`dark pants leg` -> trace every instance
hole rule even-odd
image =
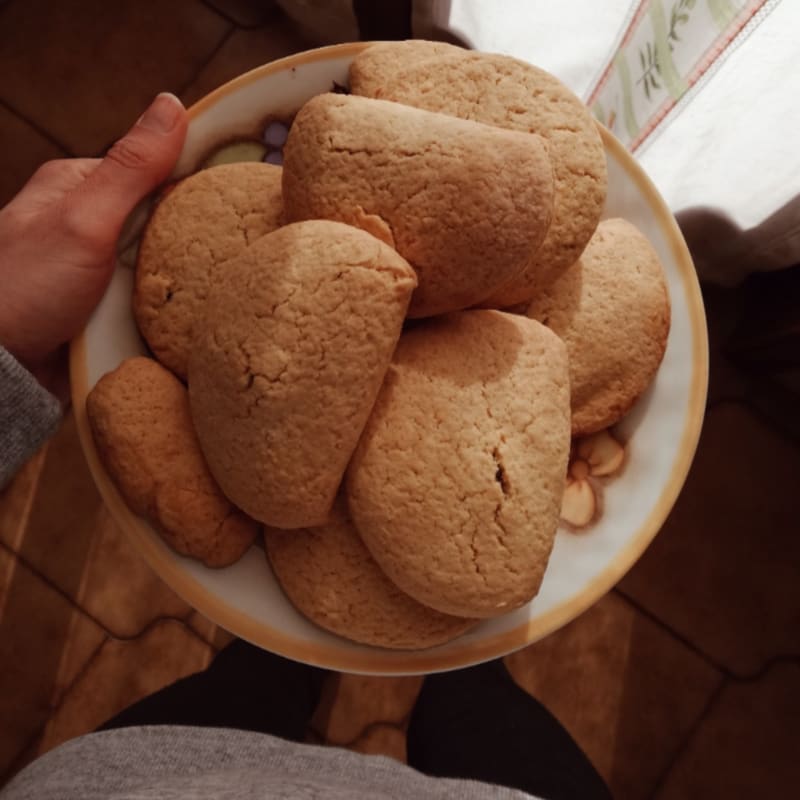
[[[516,685],[500,660],[471,668],[427,677],[412,715],[408,732],[408,763],[420,771],[433,776],[468,778],[516,788],[549,800],[610,800],[610,792],[586,756],[562,726],[544,707]]]
[[[163,724],[225,727],[262,732],[297,741],[304,740],[309,721],[317,705],[325,672],[264,651],[238,639],[220,652],[206,671],[185,678],[145,698],[124,710],[103,725],[99,730],[140,725],[156,725]]]

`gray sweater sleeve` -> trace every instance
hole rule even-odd
[[[34,762],[0,791],[0,800],[211,800],[319,800],[388,800],[392,798],[431,800],[537,800],[524,792],[468,780],[431,778],[387,757],[367,756],[335,748],[293,743],[264,734],[228,729],[158,726],[124,728],[84,736],[62,745]]]
[[[0,346],[0,489],[4,488],[18,469],[57,429],[62,413],[59,401],[41,386],[31,374],[20,365],[12,355]]]

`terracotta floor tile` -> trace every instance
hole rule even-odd
[[[422,677],[376,677],[340,674],[325,687],[319,708],[311,725],[331,744],[345,745],[353,744],[368,727],[377,722],[399,724],[404,722],[413,706],[422,684]]]
[[[16,552],[24,535],[39,479],[43,467],[47,449],[46,444],[19,470],[13,479],[0,494],[0,541],[12,550]]]
[[[797,490],[800,467],[800,450],[770,429],[744,408],[734,404],[722,404],[709,411],[699,447],[688,481],[668,521],[646,553],[621,584],[624,593],[738,676],[754,674],[774,655],[800,654],[800,527],[800,495]]]
[[[6,76],[0,85],[0,99],[39,125],[76,155],[91,155],[100,151],[135,121],[156,93],[165,90],[179,92],[192,78],[230,28],[230,23],[198,0],[174,0],[168,3],[141,3],[136,0],[119,0],[111,4],[102,0],[85,0],[79,3],[55,3],[44,0],[11,0],[0,11],[0,75]]]
[[[518,683],[541,702],[563,723],[607,780],[615,797],[631,800],[647,797],[722,679],[714,669],[615,594],[608,595],[571,624],[538,643],[508,657],[506,662]]]
[[[307,736],[324,743],[329,722],[336,700],[341,673],[331,672],[324,678],[319,701],[316,709],[309,723],[307,731]]]
[[[15,555],[5,547],[0,546],[0,621],[2,618],[6,599],[13,582],[14,573],[17,565],[17,559]]]
[[[74,417],[70,412],[65,418],[58,432],[50,441],[24,528],[17,536],[14,546],[23,558],[69,596],[76,597],[92,538],[94,520],[102,504],[80,448]]]
[[[0,779],[45,723],[62,693],[73,681],[104,639],[104,632],[53,589],[32,572],[4,547],[0,545],[0,596],[3,600],[0,610],[0,762]]]
[[[41,163],[51,159],[63,157],[64,152],[21,119],[0,104],[0,207],[6,204],[20,189]]]
[[[17,539],[16,548],[24,559],[116,637],[125,638],[138,635],[152,621],[161,617],[185,618],[191,610],[150,568],[113,522],[96,489],[81,450],[73,415],[69,413],[57,435],[51,440],[24,531]]]
[[[724,798],[728,800],[749,800],[753,798],[788,798],[797,795],[800,776],[800,666],[796,663],[781,663],[773,666],[763,677],[752,683],[729,682],[669,774],[657,796],[657,800],[705,800],[709,798]]]
[[[246,28],[259,26],[276,13],[275,3],[268,0],[204,0],[207,4],[238,25]]]
[[[235,636],[225,629],[217,625],[203,615],[198,611],[192,611],[186,619],[187,623],[192,630],[205,641],[216,651],[220,650],[236,638]]]
[[[403,730],[393,725],[379,723],[372,726],[355,742],[347,748],[367,755],[384,755],[404,763],[407,761],[406,736]]]
[[[219,50],[182,94],[181,99],[188,106],[227,81],[255,67],[311,47],[282,16],[277,16],[262,27],[252,30],[237,30],[228,38]]]
[[[139,637],[128,641],[108,639],[66,695],[61,705],[48,722],[40,747],[42,753],[73,737],[92,731],[112,716],[134,702],[187,675],[204,669],[210,660],[213,651],[184,625],[174,621],[164,621],[155,624]]]
[[[70,621],[57,677],[53,690],[51,701],[53,708],[57,708],[61,703],[66,693],[103,643],[108,638],[108,634],[93,621],[77,610]]]
[[[92,548],[88,555],[82,583],[76,596],[77,604],[98,620],[113,636],[126,638],[139,635],[143,629],[153,621],[160,618],[185,619],[191,611],[190,606],[165,584],[151,569],[116,525],[106,509],[102,507],[96,516]]]

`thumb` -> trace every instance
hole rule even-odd
[[[84,202],[78,202],[76,207],[83,207],[91,218],[84,221],[88,228],[92,221],[99,228],[95,231],[98,239],[108,238],[111,243],[115,241],[126,218],[139,202],[169,176],[180,154],[185,139],[188,121],[185,109],[178,98],[167,92],[158,95],[142,116],[124,137],[117,141],[98,165],[74,193]]]

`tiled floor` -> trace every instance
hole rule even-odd
[[[770,390],[771,380],[751,380],[723,355],[729,341],[746,339],[753,293],[747,290],[707,292],[713,353],[710,407],[697,458],[681,498],[654,545],[615,590],[567,628],[507,659],[516,680],[552,709],[584,747],[620,798],[789,797],[800,783],[800,475],[795,396]],[[150,572],[107,515],[84,464],[72,418],[68,416],[58,434],[0,496],[0,780],[43,751],[94,727],[129,702],[205,665],[229,637],[186,605]],[[0,9],[0,203],[7,201],[41,161],[58,156],[98,154],[120,134],[158,90],[173,90],[190,102],[237,73],[307,45],[267,0],[178,0],[168,3],[31,0],[6,0]],[[422,679],[375,679],[341,674],[328,681],[309,739],[405,758],[404,727]]]

